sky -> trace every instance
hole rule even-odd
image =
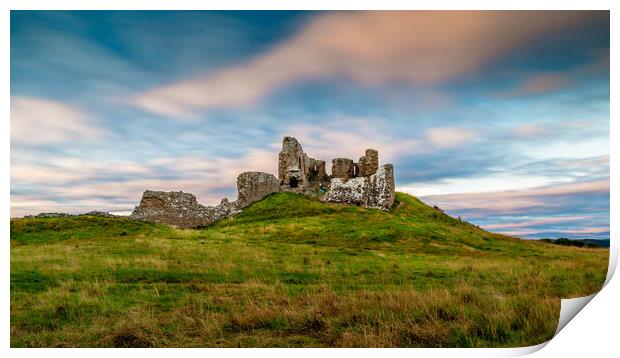
[[[46,212],[80,213],[97,210],[125,213],[135,208],[144,189],[191,192],[205,205],[217,205],[223,197],[236,199],[236,176],[243,171],[277,172],[277,157],[283,136],[296,136],[309,156],[329,162],[336,157],[360,158],[366,148],[378,149],[380,163],[394,163],[396,188],[488,230],[524,238],[559,237],[609,239],[609,128],[610,122],[609,13],[576,11],[337,12],[201,11],[11,11],[11,217]]]

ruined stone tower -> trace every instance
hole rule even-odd
[[[281,181],[282,186],[293,191],[297,191],[302,192],[307,189],[316,188],[322,184],[326,184],[330,181],[325,170],[325,161],[309,158],[304,152],[302,147],[296,139],[292,137],[284,137],[281,152],[279,153],[278,172],[278,176]]]
[[[378,151],[373,149],[366,149],[365,156],[360,157],[358,163],[360,172],[359,176],[368,176],[372,175],[376,173],[379,167],[378,155]]]
[[[278,176],[282,183],[292,188],[304,188],[308,183],[308,175],[309,159],[296,139],[292,137],[284,137],[282,145],[282,149],[279,155],[278,172]]]

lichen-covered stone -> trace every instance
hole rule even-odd
[[[329,189],[322,199],[322,201],[369,207],[383,210],[387,210],[393,205],[395,196],[395,191],[393,167],[390,163],[380,167],[375,174],[368,177],[362,177],[352,178],[345,181],[339,178],[332,178]]]
[[[345,181],[339,178],[331,178],[329,189],[323,197],[323,201],[350,205],[367,206],[369,190],[368,186],[369,182],[367,177],[360,177],[356,178],[352,178]]]
[[[369,190],[367,206],[373,208],[387,210],[392,207],[395,199],[395,191],[394,172],[392,164],[386,164],[380,167],[379,167],[375,174],[371,175],[369,178]]]
[[[259,200],[272,193],[280,191],[280,181],[274,175],[261,172],[244,172],[238,176],[237,181],[238,198],[237,205],[242,208],[247,206],[252,203]]]

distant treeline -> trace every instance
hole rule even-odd
[[[580,247],[593,248],[609,247],[609,240],[580,239],[573,239],[563,238],[553,239],[545,238],[540,240],[542,241],[559,245]]]

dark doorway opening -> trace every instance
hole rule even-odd
[[[297,188],[298,184],[298,182],[297,178],[290,178],[290,187],[293,188]]]

